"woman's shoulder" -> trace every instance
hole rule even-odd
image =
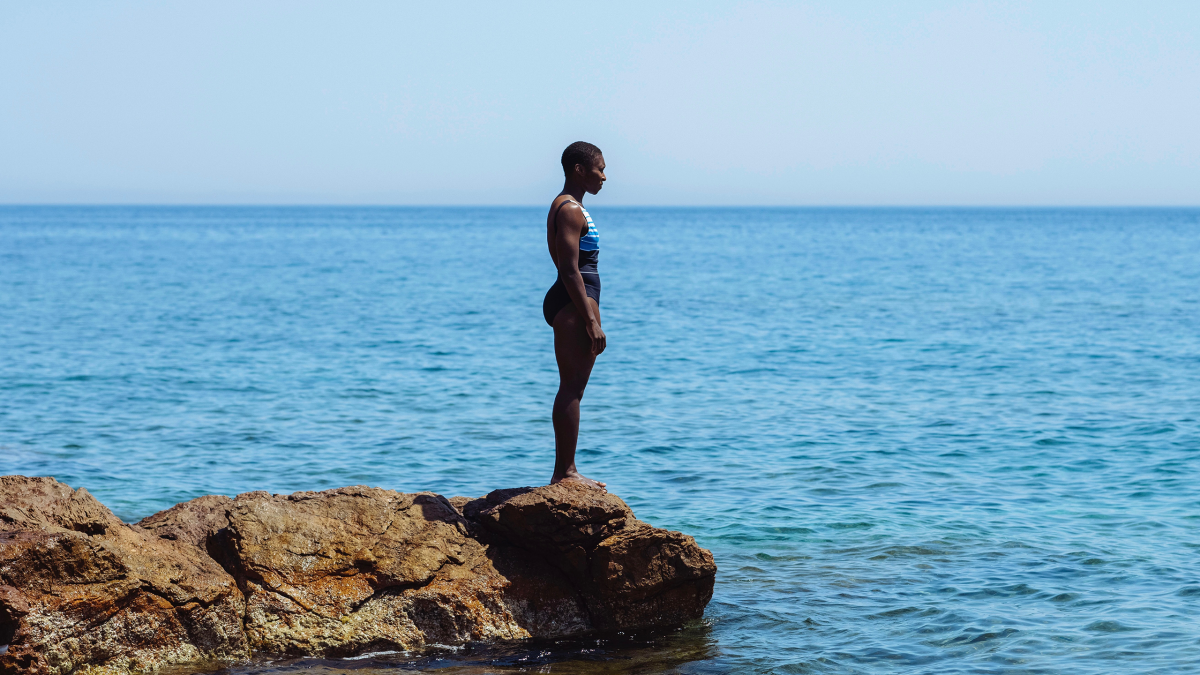
[[[560,215],[574,213],[582,215],[583,211],[582,205],[577,202],[569,195],[561,195],[552,200],[551,211],[552,216],[556,218]]]

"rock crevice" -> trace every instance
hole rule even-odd
[[[126,672],[197,660],[244,659],[253,651],[281,655],[340,657],[383,649],[414,650],[429,645],[566,636],[589,631],[673,626],[700,617],[712,593],[716,569],[712,556],[690,537],[642,523],[617,496],[570,484],[496,491],[477,499],[392,491],[361,486],[286,495],[252,492],[235,497],[205,496],[175,506],[132,525],[124,524],[82,488],[75,490],[50,478],[0,477],[0,645],[0,673],[56,674]]]

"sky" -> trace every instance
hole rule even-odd
[[[561,187],[560,153],[573,140],[589,140],[604,150],[609,181],[595,203],[629,205],[1200,205],[1200,1],[956,2],[949,1],[472,3],[456,2],[39,2],[0,1],[0,203],[371,204],[545,204]]]

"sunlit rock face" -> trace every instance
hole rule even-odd
[[[221,547],[232,561],[231,569],[247,597],[246,632],[253,649],[270,653],[339,656],[380,649],[416,649],[429,643],[456,644],[474,640],[519,639],[531,635],[503,601],[508,580],[494,568],[485,546],[469,536],[468,523],[445,498],[430,493],[406,494],[372,488],[352,487],[316,493],[298,493],[286,496],[253,493],[237,496],[229,509],[229,526],[221,535]]]
[[[113,672],[154,669],[166,664],[208,659],[236,659],[250,656],[241,621],[245,611],[243,596],[232,577],[219,564],[190,545],[161,539],[120,521],[84,489],[74,490],[50,478],[0,477],[0,642],[9,646],[0,657],[0,673],[73,673],[86,666],[100,666]]]
[[[12,643],[0,660],[5,672],[69,673],[86,664],[118,671],[202,659],[242,659],[251,650],[262,653],[337,657],[390,649],[417,650],[427,645],[564,636],[588,631],[672,626],[700,617],[712,593],[716,569],[711,554],[685,535],[656,528],[637,520],[626,504],[614,495],[571,484],[496,491],[479,499],[403,493],[360,486],[279,496],[257,491],[233,497],[207,496],[177,505],[129,527],[83,490],[75,491],[48,478],[3,477],[0,496],[0,638]]]

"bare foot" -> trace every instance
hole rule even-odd
[[[606,491],[606,484],[586,477],[576,471],[569,472],[562,476],[558,476],[552,477],[550,484],[556,484],[560,482],[570,482],[580,484],[597,489],[602,491]]]

